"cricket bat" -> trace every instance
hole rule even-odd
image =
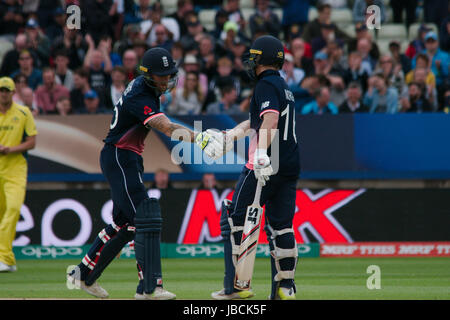
[[[248,206],[245,219],[244,227],[235,269],[234,288],[241,290],[249,290],[254,268],[258,238],[260,233],[260,224],[263,210],[259,203],[260,201],[262,186],[261,182],[258,179],[254,200],[252,205]]]

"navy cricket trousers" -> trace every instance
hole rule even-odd
[[[134,225],[134,218],[136,210],[142,201],[148,197],[142,178],[143,172],[143,160],[142,156],[132,151],[118,148],[110,144],[105,144],[100,155],[100,163],[102,171],[110,186],[113,205],[113,220],[116,225],[121,226],[125,224]]]

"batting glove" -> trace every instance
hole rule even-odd
[[[271,165],[270,159],[267,154],[267,150],[263,149],[256,149],[254,154],[253,163],[254,170],[255,176],[258,180],[260,180],[263,186],[264,186],[269,179],[273,172],[273,169]]]
[[[195,143],[200,147],[207,156],[213,159],[217,158],[216,154],[216,150],[221,149],[222,147],[222,143],[216,140],[217,139],[213,136],[212,136],[205,131],[198,134],[197,135],[195,139]]]

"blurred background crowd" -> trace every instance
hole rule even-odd
[[[281,38],[285,46],[285,63],[280,73],[287,82],[295,97],[297,114],[352,113],[448,112],[450,107],[450,5],[449,0],[171,0],[0,0],[0,76],[10,76],[16,83],[15,101],[31,108],[34,114],[58,114],[62,115],[112,113],[114,106],[130,81],[137,76],[140,60],[147,49],[159,46],[170,51],[179,68],[178,84],[174,90],[161,96],[161,109],[170,115],[233,114],[247,113],[252,86],[243,66],[243,59],[255,37],[268,34]],[[74,17],[66,8],[76,4],[80,9],[80,28],[70,28],[66,22]],[[372,5],[378,6],[380,29],[370,28],[377,21],[366,9]]]

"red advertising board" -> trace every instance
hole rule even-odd
[[[450,242],[356,242],[354,243],[329,243],[320,245],[320,256],[323,257],[450,257]]]
[[[333,216],[333,212],[346,204],[363,193],[365,189],[353,190],[337,190],[327,189],[315,194],[306,189],[301,190],[297,190],[296,203],[296,214],[293,221],[293,226],[297,243],[302,243],[309,242],[304,240],[306,229],[322,242],[352,242],[352,239],[348,233]],[[227,189],[220,195],[214,190],[194,190],[191,195],[188,203],[180,233],[177,242],[181,244],[196,244],[205,241],[215,241],[220,240],[220,216],[221,204],[224,199],[232,199],[233,191]],[[259,243],[268,243],[264,229],[264,214],[263,214],[261,231],[259,239]]]

